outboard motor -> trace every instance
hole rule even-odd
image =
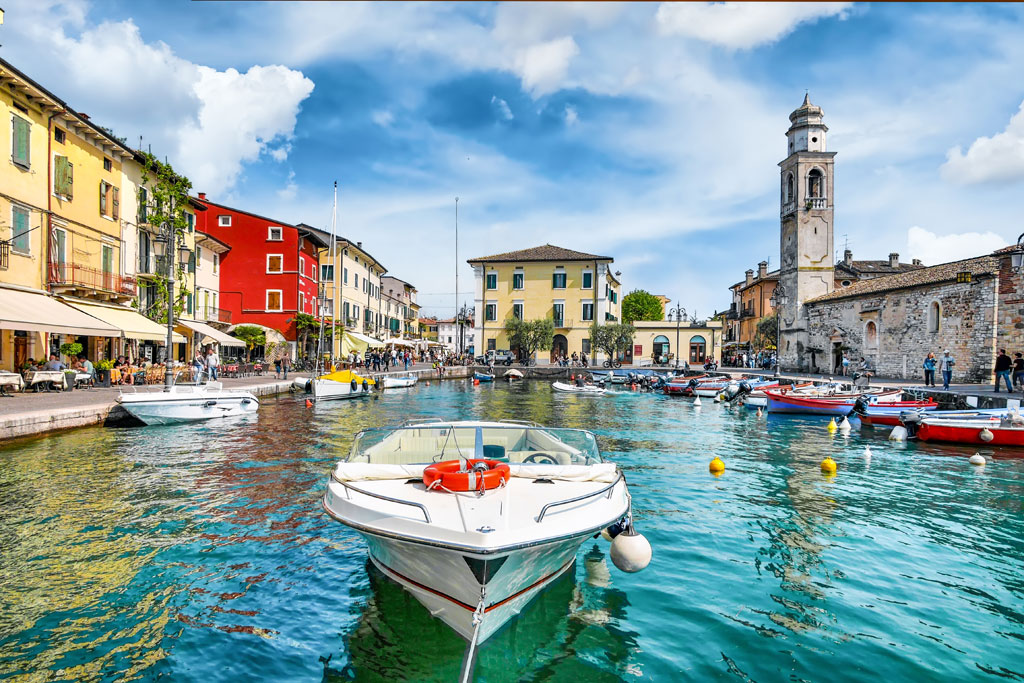
[[[855,415],[865,415],[867,411],[866,410],[869,401],[867,397],[861,394],[856,400],[850,413],[846,414],[848,419]]]
[[[908,438],[916,435],[916,432],[922,421],[922,414],[918,411],[901,411],[899,419],[900,421],[907,431]]]
[[[730,382],[723,393],[725,397],[724,401],[731,403],[745,395],[750,393],[754,390],[748,380],[743,379],[738,382]]]

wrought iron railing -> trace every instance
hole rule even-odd
[[[0,240],[0,269],[6,269],[9,267],[10,247],[10,242],[5,240]]]
[[[231,324],[232,320],[232,313],[231,311],[212,306],[206,306],[197,309],[197,312],[201,310],[203,316],[203,320],[219,322],[226,324]]]
[[[50,285],[81,287],[132,296],[136,295],[137,287],[137,282],[135,278],[74,263],[50,261],[48,265],[48,281]]]

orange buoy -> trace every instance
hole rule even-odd
[[[473,384],[474,386],[478,386],[480,384],[480,380],[475,378],[474,377]]]
[[[478,459],[465,460],[465,469],[460,469],[460,460],[443,461],[426,467],[423,474],[423,483],[429,489],[440,487],[452,491],[469,491],[488,490],[499,487],[510,478],[510,468],[508,464],[496,460]]]
[[[313,403],[310,399],[307,398],[305,402],[306,407],[308,408],[312,408],[314,404]]]

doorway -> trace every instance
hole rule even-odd
[[[564,355],[568,356],[568,345],[567,338],[561,334],[556,334],[553,339],[552,348],[550,358],[550,363],[555,363]]]

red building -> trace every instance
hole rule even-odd
[[[220,259],[220,308],[230,311],[233,325],[251,324],[278,331],[288,342],[296,342],[298,334],[294,322],[290,322],[298,312],[314,315],[318,290],[318,249],[329,246],[312,232],[289,224],[209,201],[204,193],[199,193],[197,201],[208,209],[197,214],[198,230],[212,236],[232,247]],[[270,334],[267,341],[274,341],[274,335]]]

